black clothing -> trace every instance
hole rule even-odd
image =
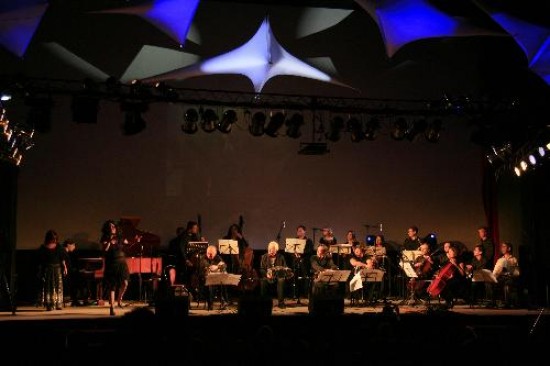
[[[420,239],[417,237],[414,239],[409,238],[411,237],[407,237],[404,241],[403,245],[403,249],[406,250],[418,250],[419,246],[420,248],[421,243]]]
[[[63,305],[63,263],[65,259],[65,253],[63,247],[58,244],[53,248],[51,249],[42,244],[38,250],[39,268],[39,277],[41,280],[41,297],[39,302],[47,307],[48,310],[52,310],[55,306],[56,309],[62,309]]]
[[[106,288],[113,291],[121,287],[125,281],[129,281],[130,275],[129,270],[121,239],[118,239],[109,245],[109,248],[104,252],[105,260],[104,280]],[[105,247],[108,244],[104,243]]]
[[[189,253],[188,246],[189,242],[196,241],[201,241],[197,234],[185,232],[180,235],[172,239],[169,243],[169,265],[175,266],[177,279],[176,282],[188,285],[189,284],[190,276],[186,263],[192,253]]]
[[[337,270],[338,268],[334,263],[330,255],[325,255],[322,259],[317,255],[313,255],[311,258],[311,271],[313,275],[314,279],[313,294],[318,294],[321,292],[327,292],[329,285],[332,291],[332,292],[336,292],[339,288],[345,290],[342,286],[339,285],[339,282],[331,282],[327,287],[326,283],[317,280],[319,273],[326,269],[330,269]]]
[[[201,292],[205,297],[207,301],[208,309],[211,310],[215,292],[218,286],[206,286],[206,278],[210,272],[210,266],[220,265],[223,261],[220,255],[216,255],[211,259],[205,255],[200,256],[198,269],[199,283],[199,287]],[[226,272],[224,266],[220,266],[220,268],[215,272],[220,273]],[[222,303],[225,299],[223,299],[224,292],[220,293],[220,299]]]
[[[262,255],[260,263],[260,272],[261,296],[267,296],[269,287],[276,283],[277,289],[277,298],[280,306],[284,301],[284,287],[286,278],[280,277],[267,278],[268,270],[274,267],[287,267],[285,258],[283,254],[279,253],[272,257],[267,253]]]
[[[495,253],[495,247],[493,242],[491,238],[487,238],[484,240],[480,240],[480,244],[483,248],[484,257],[486,258],[488,267],[486,268],[490,269],[493,268],[493,267],[495,263],[494,259]]]
[[[333,237],[332,240],[328,240],[323,237],[322,236],[319,240],[319,244],[323,244],[327,246],[328,247],[330,247],[330,245],[334,245],[338,243],[336,237]]]

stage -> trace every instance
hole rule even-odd
[[[489,309],[458,304],[448,311],[438,304],[399,305],[400,301],[377,302],[373,305],[352,304],[346,299],[342,314],[311,313],[306,300],[298,304],[290,299],[283,310],[273,305],[270,315],[240,312],[241,303],[230,304],[223,308],[216,302],[212,311],[206,310],[203,304],[191,303],[187,312],[175,307],[173,313],[157,314],[158,307],[142,302],[131,302],[126,308],[115,308],[115,316],[109,316],[109,307],[105,305],[79,306],[50,311],[32,306],[19,306],[15,312],[0,312],[0,331],[3,349],[13,352],[19,364],[41,363],[45,354],[49,355],[46,363],[65,364],[126,364],[130,362],[147,365],[184,364],[186,360],[203,364],[254,365],[303,362],[323,365],[353,362],[373,365],[402,364],[414,364],[422,356],[422,364],[438,364],[451,352],[453,360],[470,363],[474,357],[490,357],[492,363],[510,361],[511,353],[517,353],[523,360],[520,364],[545,364],[543,348],[547,346],[550,332],[550,312],[546,309]]]

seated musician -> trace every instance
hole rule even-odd
[[[454,300],[458,297],[464,297],[465,285],[465,268],[464,264],[459,257],[459,251],[456,247],[451,245],[449,248],[447,255],[448,260],[448,264],[452,265],[453,272],[451,276],[446,280],[446,284],[441,292],[440,297],[445,300],[445,303],[448,308],[452,308],[454,304]]]
[[[199,281],[201,285],[201,288],[207,300],[208,310],[212,310],[213,306],[212,307],[216,286],[205,286],[207,276],[212,273],[222,273],[226,271],[226,265],[218,253],[216,245],[209,245],[206,250],[206,254],[200,258],[199,267]],[[225,300],[223,297],[224,293],[220,293],[220,300],[222,303],[222,307]]]
[[[338,268],[334,263],[328,251],[329,250],[327,246],[323,244],[320,244],[317,249],[316,255],[312,256],[310,261],[311,265],[311,271],[314,278],[313,294],[317,294],[326,289],[326,283],[317,280],[320,274],[328,270],[337,270]],[[330,283],[331,286],[335,286],[334,290],[338,289],[338,282],[333,282],[335,283]]]
[[[383,262],[386,257],[387,253],[386,247],[385,240],[383,235],[376,235],[375,239],[374,248],[374,264],[376,268],[380,268],[384,269],[387,265]]]
[[[363,268],[367,268],[367,257],[365,253],[364,249],[361,245],[357,245],[353,248],[353,252],[349,262],[351,266],[353,275],[355,275],[360,272]],[[359,289],[352,292],[351,294],[352,300],[356,299],[361,293],[363,289]],[[373,261],[371,258],[370,262],[372,267]]]
[[[262,255],[260,263],[261,291],[261,296],[267,296],[268,294],[269,287],[276,284],[277,292],[277,305],[280,309],[285,308],[284,296],[286,276],[278,276],[278,272],[273,270],[275,267],[280,268],[287,268],[285,257],[282,253],[279,253],[279,245],[276,241],[272,241],[268,244],[267,253]]]
[[[425,296],[425,291],[428,284],[427,280],[431,280],[433,276],[435,269],[435,262],[431,256],[430,247],[427,242],[423,242],[419,248],[421,254],[414,260],[413,267],[418,277],[416,278],[412,277],[409,281],[409,289],[414,292],[414,296],[417,298],[421,298]]]
[[[501,256],[496,262],[493,270],[493,274],[497,279],[499,287],[503,289],[504,303],[505,307],[508,307],[517,305],[517,284],[520,273],[518,261],[516,257],[514,257],[512,252],[513,248],[511,243],[507,242],[502,242],[500,245],[500,250]]]
[[[304,286],[297,286],[296,298],[297,297],[299,301],[300,293],[307,294],[309,291],[307,278],[309,278],[310,259],[313,254],[313,241],[307,237],[306,227],[303,224],[296,227],[296,238],[307,241],[304,249],[304,253],[290,253],[289,257],[289,261],[294,272],[295,278],[294,276],[295,281],[302,280]],[[302,287],[303,291],[299,291],[300,287]],[[302,285],[301,283],[297,283],[297,285]]]

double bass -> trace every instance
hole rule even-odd
[[[243,249],[243,257],[240,263],[240,269],[242,276],[239,285],[241,291],[252,291],[258,286],[259,282],[259,277],[256,270],[253,268],[254,254],[253,249],[248,246]],[[242,214],[239,218],[239,227],[242,234],[244,222]]]

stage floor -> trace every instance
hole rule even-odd
[[[389,300],[386,304],[381,301],[371,304],[352,304],[347,298],[344,302],[344,311],[339,316],[383,313],[385,305],[397,307],[400,315],[413,314],[427,314],[431,311],[443,311],[451,313],[476,316],[539,316],[550,315],[550,310],[545,308],[531,309],[519,308],[515,309],[497,308],[487,308],[483,306],[472,306],[465,304],[457,304],[451,309],[444,309],[443,304],[436,303],[411,305],[401,304],[402,300]],[[46,309],[33,306],[18,306],[15,313],[7,311],[0,312],[0,321],[6,321],[60,319],[82,319],[113,318],[109,313],[109,306],[105,305],[73,306],[67,306],[61,310],[46,311]],[[188,316],[193,317],[229,315],[238,313],[238,303],[232,303],[222,307],[220,303],[215,301],[212,310],[207,310],[204,303],[190,302]],[[276,306],[276,301],[273,302],[271,316],[286,316],[309,315],[308,300],[302,298],[298,304],[296,300],[289,300],[285,301],[286,308],[282,309]],[[147,302],[131,301],[123,308],[115,307],[115,317],[121,317],[134,310],[145,308],[155,312],[155,307]]]

